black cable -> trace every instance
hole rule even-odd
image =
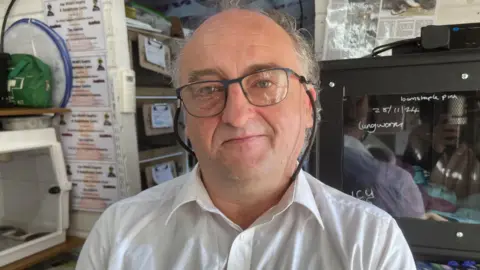
[[[191,155],[195,158],[196,158],[195,152],[186,144],[184,143],[182,138],[180,137],[178,129],[178,122],[180,114],[181,107],[179,105],[176,111],[174,119],[174,131],[177,142]]]
[[[302,156],[299,161],[299,163],[292,176],[290,180],[291,180],[292,183],[296,178],[300,170],[301,169],[306,158],[310,153],[312,147],[314,143],[316,137],[317,127],[317,110],[315,102],[313,97],[311,93],[308,89],[304,83],[304,85],[305,89],[310,101],[312,106],[313,122],[312,131],[310,135],[309,141],[305,150]]]
[[[403,45],[409,44],[413,44],[417,43],[418,44],[421,40],[420,36],[416,38],[401,40],[382,45],[375,47],[372,51],[372,53],[364,57],[374,57],[381,53],[392,49]]]
[[[6,26],[8,18],[12,8],[16,1],[17,0],[12,0],[7,8],[6,12],[4,16],[2,27],[0,35],[0,52],[3,53],[4,51],[4,39]]]
[[[403,40],[399,40],[394,42],[389,43],[378,46],[372,50],[372,53],[378,51],[379,49],[387,47],[390,48],[396,47],[402,45],[416,42],[421,40],[420,36],[415,38],[407,39]]]
[[[295,180],[300,170],[301,169],[306,158],[309,154],[313,145],[316,136],[317,128],[317,110],[315,102],[313,97],[311,93],[305,84],[303,84],[312,106],[313,121],[313,125],[309,140],[304,152],[302,156],[298,162],[299,162],[290,179],[291,183]],[[175,112],[174,123],[174,132],[177,140],[180,145],[191,155],[196,158],[195,152],[186,144],[180,136],[178,130],[178,122],[180,114],[181,107],[179,105]]]

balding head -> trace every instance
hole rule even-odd
[[[233,33],[244,30],[251,32],[254,34],[262,34],[266,30],[272,30],[276,31],[280,34],[287,36],[286,31],[282,29],[279,25],[270,18],[258,12],[250,10],[240,9],[231,9],[219,13],[206,20],[195,32],[192,38],[193,38],[207,34],[215,34],[215,32],[222,33],[222,32]]]
[[[180,81],[182,85],[192,81],[193,77],[197,70],[210,69],[216,69],[223,79],[237,77],[252,71],[250,66],[268,63],[272,63],[273,60],[278,61],[277,65],[290,68],[302,74],[301,66],[298,60],[293,41],[286,31],[270,18],[260,13],[252,11],[239,9],[232,9],[220,13],[206,20],[195,32],[184,48],[180,60]],[[282,59],[278,59],[278,55],[282,55]]]
[[[236,26],[243,25],[253,28],[251,35],[258,34],[263,34],[262,31],[271,31],[267,29],[274,24],[272,29],[282,29],[290,38],[297,56],[297,61],[299,61],[302,69],[298,71],[314,84],[318,82],[318,68],[313,51],[313,45],[305,39],[305,37],[299,32],[303,29],[296,30],[296,22],[294,18],[286,14],[275,11],[270,11],[248,10],[236,8],[232,8],[226,10],[211,17],[202,24],[186,42],[188,48],[192,38],[199,38],[207,41],[207,37],[202,35],[206,32],[214,32],[217,28],[226,30],[231,32],[238,30]],[[172,77],[174,86],[179,87],[183,82],[180,81],[180,71],[182,68],[184,49],[180,54],[175,58]],[[200,35],[197,35],[201,32],[204,32]],[[232,23],[234,27],[231,27]]]

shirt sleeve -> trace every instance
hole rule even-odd
[[[389,269],[413,270],[417,269],[412,253],[408,244],[402,232],[397,223],[394,219],[391,219],[388,227],[385,233],[385,241],[383,245],[383,250],[379,252],[380,256],[378,262],[378,267],[371,270],[391,270]]]
[[[90,232],[86,240],[80,253],[80,255],[76,265],[76,270],[83,270],[87,269],[96,270],[104,270],[108,269],[110,251],[112,246],[112,237],[114,234],[114,229],[112,225],[114,224],[114,205],[105,210]]]

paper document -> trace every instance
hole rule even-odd
[[[106,50],[106,37],[104,19],[103,15],[105,11],[102,3],[106,1],[69,1],[45,0],[44,18],[49,27],[54,30],[64,39],[68,49],[71,52],[83,52],[102,51]],[[2,4],[6,2],[1,0]]]
[[[152,105],[151,114],[152,127],[155,128],[169,128],[173,127],[173,118],[171,110],[169,104],[163,103],[159,104],[154,104]]]
[[[146,23],[133,19],[127,17],[126,20],[127,29],[128,28],[134,28],[139,30],[143,30],[157,33],[164,34],[164,31],[157,29],[154,28],[150,25]]]
[[[151,63],[160,66],[164,68],[166,68],[166,61],[165,52],[166,54],[165,45],[161,42],[151,38],[145,37],[145,46],[146,60]]]
[[[174,178],[173,172],[173,168],[171,167],[171,163],[164,163],[156,166],[152,168],[152,173],[153,179],[155,183],[160,184],[163,182],[170,180]]]

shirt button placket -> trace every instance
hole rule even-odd
[[[233,242],[230,250],[227,269],[230,270],[243,270],[250,269],[251,265],[251,260],[253,244],[253,229],[248,229],[250,230],[245,231],[238,235],[236,239]]]

